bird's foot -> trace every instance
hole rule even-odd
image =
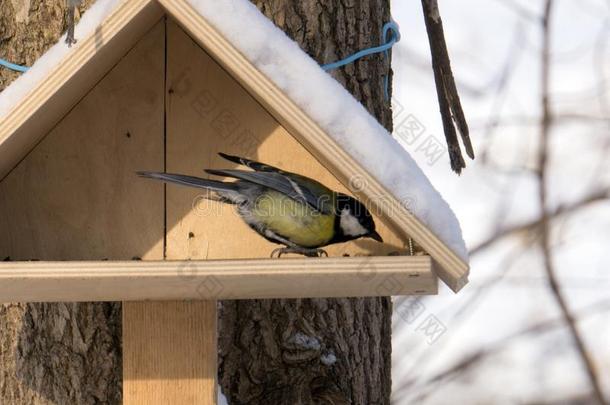
[[[274,257],[280,258],[284,254],[292,253],[299,254],[303,255],[307,257],[322,257],[324,256],[329,257],[326,251],[322,249],[311,249],[291,247],[284,247],[282,248],[277,248],[272,251],[271,255],[272,259]]]

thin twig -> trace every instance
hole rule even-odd
[[[549,97],[551,32],[550,26],[553,8],[553,0],[546,0],[542,22],[543,40],[543,45],[541,53],[541,100],[542,116],[540,122],[540,143],[538,157],[539,181],[539,202],[542,214],[540,245],[543,253],[544,265],[551,291],[563,315],[564,320],[571,334],[588,376],[590,384],[596,400],[601,405],[606,404],[594,364],[576,324],[574,317],[561,290],[554,266],[551,250],[549,219],[547,213],[547,193],[546,189],[548,184],[547,171],[551,125],[553,119]]]
[[[82,0],[66,0],[67,10],[67,24],[68,26],[65,41],[69,48],[78,41],[75,37],[75,15],[77,6],[80,5]]]
[[[526,232],[535,232],[542,225],[544,220],[548,223],[557,218],[574,212],[591,204],[610,199],[610,188],[604,190],[600,190],[588,195],[579,201],[566,205],[560,206],[552,212],[546,214],[546,219],[536,219],[504,228],[500,230],[482,242],[470,249],[469,254],[472,256],[489,247],[499,241],[510,236]]]
[[[530,11],[519,3],[511,0],[498,0],[498,3],[508,8],[521,18],[530,22],[534,22],[538,23],[540,21],[540,17],[534,13]]]
[[[553,117],[553,125],[557,125],[563,123],[587,123],[599,124],[610,123],[610,115],[602,115],[588,114],[565,112],[567,113],[556,113]],[[507,115],[492,122],[494,127],[504,127],[513,126],[517,127],[538,126],[540,122],[540,118],[535,116],[518,115],[510,116]],[[471,126],[474,130],[481,129],[486,130],[489,126],[488,122],[481,120],[471,121]]]
[[[430,46],[432,63],[440,111],[449,154],[451,167],[453,171],[460,174],[465,165],[457,135],[456,128],[459,132],[467,154],[470,158],[474,160],[474,151],[470,140],[468,126],[463,111],[453,75],[444,35],[443,27],[438,6],[437,0],[422,0],[425,23]]]
[[[438,373],[427,379],[422,388],[429,387],[433,389],[443,382],[463,375],[488,357],[501,351],[513,344],[519,339],[531,336],[538,336],[544,333],[556,330],[565,325],[563,316],[546,319],[529,325],[515,332],[472,352],[446,369]],[[579,309],[576,318],[582,321],[589,317],[610,311],[610,300],[603,300]],[[402,398],[414,385],[416,380],[412,379],[404,382],[394,391],[393,395],[398,398]],[[418,399],[423,399],[427,394],[424,392],[420,393]]]
[[[493,93],[487,92],[493,97],[491,112],[486,121],[483,132],[483,138],[484,143],[479,154],[479,158],[483,163],[487,163],[488,159],[490,146],[495,138],[496,130],[500,127],[499,122],[500,121],[505,103],[509,100],[509,90],[511,79],[515,73],[520,60],[524,53],[525,47],[523,46],[524,40],[524,32],[523,23],[519,22],[516,26],[513,33],[513,38],[495,86]]]
[[[562,317],[548,319],[528,326],[492,344],[485,348],[477,350],[444,372],[438,374],[430,379],[428,383],[435,383],[457,372],[473,366],[475,362],[482,360],[489,355],[498,352],[510,344],[514,343],[516,339],[532,335],[538,335],[559,328],[565,324],[563,316]],[[578,319],[582,319],[589,316],[609,311],[610,309],[610,301],[606,300],[579,310]]]

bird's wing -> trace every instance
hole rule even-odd
[[[315,181],[302,176],[283,172],[274,172],[231,170],[219,170],[209,169],[205,171],[210,174],[235,178],[264,186],[277,191],[297,201],[307,204],[318,211],[324,214],[329,214],[333,213],[334,201],[334,196],[333,192]]]
[[[225,159],[232,162],[243,165],[252,169],[256,171],[267,172],[271,172],[284,173],[284,171],[276,167],[265,164],[248,159],[233,155],[226,154],[219,151],[219,155]]]

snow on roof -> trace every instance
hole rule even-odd
[[[78,42],[70,48],[65,44],[66,33],[59,40],[59,41],[43,54],[26,73],[21,75],[4,90],[0,92],[0,120],[6,116],[14,106],[15,106],[46,77],[51,70],[55,67],[71,52],[78,48],[80,42]],[[123,0],[104,0],[102,1],[96,1],[85,13],[75,28],[75,36],[76,40],[88,37],[94,33],[96,28],[100,25]]]
[[[327,73],[296,44],[268,19],[248,0],[189,0],[187,1],[252,63],[289,97],[374,177],[383,185],[444,243],[463,260],[467,261],[467,251],[457,218],[447,203],[436,190],[409,154],[348,91]],[[70,52],[78,47],[78,42],[72,49],[65,46],[65,35],[24,74],[0,94],[0,120],[16,105]],[[85,14],[76,27],[76,38],[88,37],[122,0],[105,0],[96,2]]]

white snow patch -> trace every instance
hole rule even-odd
[[[309,336],[301,332],[296,332],[289,341],[293,343],[303,349],[310,350],[314,350],[318,351],[321,347],[319,340],[317,338]]]
[[[439,238],[463,260],[467,260],[467,251],[456,216],[409,154],[368,112],[362,105],[288,37],[247,0],[189,0],[192,6],[205,18],[263,73],[281,89],[356,160],[381,183]],[[31,69],[0,94],[0,120],[16,105],[58,65],[70,52],[79,47],[78,42],[72,49],[65,46],[65,34],[59,42],[40,58]],[[103,0],[97,2],[86,12],[76,28],[76,37],[81,40],[93,33],[95,29],[122,0]]]
[[[225,395],[223,394],[222,389],[220,385],[218,385],[217,388],[217,405],[228,405],[228,401]]]
[[[337,360],[336,356],[332,353],[328,353],[330,354],[325,354],[320,357],[320,360],[324,365],[329,367],[333,365]]]

